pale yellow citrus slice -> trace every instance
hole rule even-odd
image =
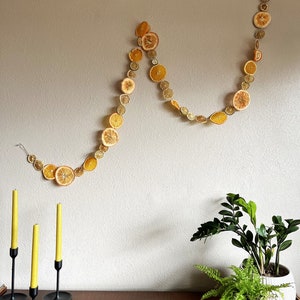
[[[73,181],[75,177],[75,173],[74,173],[73,169],[67,166],[61,166],[57,168],[55,172],[55,180],[58,185],[65,186],[70,185]]]
[[[246,62],[244,66],[244,72],[247,74],[254,75],[257,69],[257,66],[255,62],[256,61],[250,60]]]
[[[158,45],[159,41],[159,38],[157,34],[153,32],[149,32],[142,36],[141,44],[142,48],[146,51],[154,50]]]
[[[250,95],[247,91],[243,90],[240,90],[236,92],[233,98],[232,104],[235,109],[240,111],[245,109],[249,106],[250,102]]]
[[[137,37],[141,37],[150,31],[150,25],[145,21],[141,22],[137,27],[135,33]]]
[[[157,82],[159,82],[163,80],[166,76],[166,68],[162,65],[159,64],[152,67],[151,68],[149,72],[149,75],[152,81]]]
[[[87,171],[91,171],[94,170],[97,166],[97,159],[94,157],[92,156],[90,156],[86,158],[83,164],[83,169]]]
[[[140,62],[138,61],[142,60],[143,54],[142,50],[139,48],[134,48],[136,49],[132,49],[129,53],[129,59],[134,62]]]
[[[109,147],[114,145],[118,142],[119,138],[118,134],[116,130],[112,128],[107,128],[102,132],[102,136],[101,137],[103,145]]]
[[[122,92],[126,94],[130,94],[134,91],[135,87],[135,83],[132,79],[127,77],[128,78],[123,79],[123,81],[121,83],[121,88]]]
[[[120,114],[116,113],[112,113],[114,114],[110,115],[109,122],[110,126],[114,128],[118,128],[122,126],[123,122],[123,118]]]
[[[271,21],[271,17],[270,13],[262,11],[261,11],[257,13],[256,13],[253,18],[253,22],[255,26],[255,27],[260,28],[265,28],[269,25]]]
[[[214,123],[215,124],[220,125],[224,123],[227,119],[227,116],[225,112],[219,111],[221,112],[216,112],[214,113],[209,117],[210,121]]]
[[[55,178],[55,172],[57,167],[55,165],[51,164],[48,164],[44,166],[42,172],[45,179],[50,180],[54,180]]]

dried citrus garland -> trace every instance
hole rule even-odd
[[[117,129],[121,127],[123,123],[123,116],[126,111],[126,106],[130,101],[130,96],[135,88],[135,83],[133,79],[137,76],[135,71],[139,68],[137,63],[142,57],[142,51],[131,51],[129,54],[129,59],[130,61],[128,70],[125,78],[121,82],[120,90],[122,92],[119,96],[119,102],[115,110],[115,112],[108,116],[108,121],[107,128],[104,129],[101,134],[101,141],[99,147],[92,155],[88,155],[81,166],[74,169],[66,165],[58,166],[51,164],[44,165],[42,161],[38,159],[35,154],[29,154],[22,144],[17,144],[27,155],[27,161],[32,164],[35,170],[41,171],[45,179],[54,181],[56,183],[61,186],[68,186],[74,181],[75,177],[79,177],[83,175],[85,171],[93,171],[97,166],[98,160],[104,157],[105,152],[107,152],[110,147],[116,144],[119,140],[119,136]]]
[[[142,22],[136,29],[136,35],[138,38],[138,44],[146,53],[151,62],[152,66],[149,72],[150,79],[154,82],[157,83],[162,91],[162,97],[170,103],[171,107],[176,109],[184,117],[193,122],[204,123],[211,122],[218,125],[222,124],[227,120],[227,116],[234,114],[237,111],[245,110],[250,105],[250,93],[247,91],[254,79],[254,75],[257,69],[257,64],[262,58],[262,53],[260,49],[260,41],[265,35],[264,29],[268,26],[271,20],[271,16],[268,10],[268,4],[269,0],[260,0],[259,11],[253,16],[253,23],[256,28],[254,35],[255,40],[253,57],[244,64],[244,73],[243,80],[241,84],[241,89],[235,92],[230,105],[226,106],[223,110],[212,113],[209,117],[202,115],[197,115],[193,113],[186,107],[181,105],[173,98],[174,93],[166,79],[167,72],[166,67],[158,62],[156,49],[159,43],[159,39],[157,34],[151,31],[149,24],[146,22]]]
[[[74,181],[75,177],[79,177],[83,175],[85,171],[93,171],[97,166],[98,160],[104,157],[105,152],[119,141],[119,136],[117,129],[121,127],[123,123],[123,116],[126,111],[126,106],[130,101],[130,96],[135,88],[134,78],[136,77],[136,72],[139,68],[139,63],[143,57],[143,51],[145,51],[152,64],[149,74],[150,78],[153,82],[158,83],[162,91],[162,95],[165,100],[168,100],[172,107],[177,110],[190,121],[201,123],[206,123],[209,121],[216,124],[222,124],[227,120],[227,116],[233,114],[234,112],[246,109],[250,103],[250,96],[247,90],[253,81],[257,67],[256,63],[262,59],[262,53],[259,47],[260,41],[265,35],[264,29],[270,24],[271,17],[268,11],[268,4],[269,0],[260,0],[259,11],[254,15],[253,20],[254,25],[257,29],[254,34],[255,42],[253,58],[245,63],[244,68],[245,75],[241,84],[241,89],[234,94],[231,105],[227,106],[221,111],[216,112],[207,117],[200,115],[196,115],[189,111],[188,108],[179,105],[177,101],[173,99],[173,91],[170,87],[169,82],[165,80],[167,72],[166,68],[162,65],[158,63],[156,49],[159,43],[159,38],[157,34],[150,31],[150,27],[147,22],[143,22],[137,26],[135,33],[138,38],[138,46],[129,52],[129,68],[125,77],[121,83],[120,89],[122,93],[119,96],[119,102],[114,113],[108,116],[108,124],[101,134],[101,141],[98,148],[92,155],[88,155],[81,166],[74,169],[66,165],[58,166],[51,164],[45,164],[33,154],[29,154],[22,144],[17,145],[27,153],[27,161],[32,164],[35,170],[41,171],[45,179],[53,181],[61,186],[68,186]]]

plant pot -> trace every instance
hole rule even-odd
[[[294,277],[292,273],[289,269],[284,266],[280,265],[280,269],[285,275],[277,277],[267,276],[262,276],[263,283],[271,285],[279,285],[287,283],[291,285],[289,287],[281,288],[282,295],[281,295],[277,293],[277,298],[275,295],[268,300],[270,300],[274,299],[279,300],[295,300],[296,298],[296,289]]]

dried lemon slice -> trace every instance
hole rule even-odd
[[[102,132],[102,136],[101,137],[103,145],[109,147],[114,145],[119,141],[119,137],[117,131],[115,129],[111,128],[107,128]]]
[[[120,114],[116,113],[114,113],[110,116],[109,120],[109,124],[114,128],[118,128],[122,126],[123,122],[123,118]]]
[[[247,91],[243,90],[240,90],[236,92],[233,98],[233,100],[232,104],[235,109],[240,111],[245,109],[249,106],[250,102],[250,95]]]
[[[215,124],[220,125],[224,123],[227,119],[227,116],[225,112],[216,112],[214,113],[209,117],[210,121],[214,123]]]
[[[57,184],[62,186],[66,186],[72,183],[75,177],[75,173],[74,173],[73,169],[67,166],[61,166],[57,168],[55,174],[55,180]]]
[[[94,157],[90,156],[86,158],[83,164],[83,169],[87,171],[91,171],[95,169],[97,165],[97,159]]]
[[[46,164],[48,165],[45,165],[42,171],[44,178],[48,180],[54,180],[55,178],[55,172],[57,167],[55,165],[51,164]]]
[[[153,50],[157,47],[159,42],[159,38],[157,34],[153,32],[149,32],[142,36],[141,44],[142,48],[146,51]]]
[[[129,59],[134,62],[140,62],[138,61],[142,60],[143,54],[142,50],[139,48],[136,48],[132,49],[129,53]]]
[[[257,69],[257,66],[255,62],[256,61],[250,60],[246,62],[244,66],[244,72],[247,74],[254,75]]]
[[[156,82],[160,82],[162,80],[166,77],[166,68],[162,65],[159,64],[152,67],[151,68],[149,72],[149,75],[152,81]]]
[[[270,13],[263,11],[256,13],[253,18],[253,22],[255,26],[255,27],[260,28],[265,28],[269,25],[271,21],[271,17]]]
[[[126,94],[130,94],[134,91],[135,87],[135,83],[132,79],[127,77],[128,78],[123,79],[123,81],[121,83],[121,88],[122,92]]]
[[[135,33],[137,37],[141,37],[150,31],[150,25],[145,21],[144,21],[138,25],[136,29]]]

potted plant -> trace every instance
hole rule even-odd
[[[276,299],[278,294],[281,295],[280,289],[284,288],[288,286],[288,284],[282,284],[278,286],[274,285],[266,284],[262,283],[260,274],[254,264],[252,259],[247,259],[244,264],[242,268],[231,266],[230,268],[233,272],[230,276],[226,277],[222,276],[218,269],[217,269],[203,265],[196,265],[196,268],[203,272],[208,276],[217,282],[217,286],[207,292],[202,296],[201,300],[208,299],[212,297],[220,297],[220,300],[263,300]]]
[[[203,223],[193,235],[191,241],[206,239],[211,236],[230,231],[235,233],[239,237],[231,240],[233,245],[246,251],[252,259],[259,273],[263,277],[266,282],[270,282],[269,277],[280,277],[288,275],[292,275],[287,268],[280,265],[280,253],[292,245],[292,240],[286,238],[299,229],[300,219],[287,219],[283,220],[281,216],[273,216],[271,225],[260,224],[257,228],[256,211],[257,207],[254,201],[247,201],[238,194],[229,193],[226,198],[226,202],[221,203],[222,208],[219,212],[220,218],[215,218],[211,221]],[[249,218],[252,229],[249,229],[248,223],[241,224],[245,213]],[[294,296],[293,298],[283,298],[295,300],[296,295],[296,290],[294,285],[292,285]]]

